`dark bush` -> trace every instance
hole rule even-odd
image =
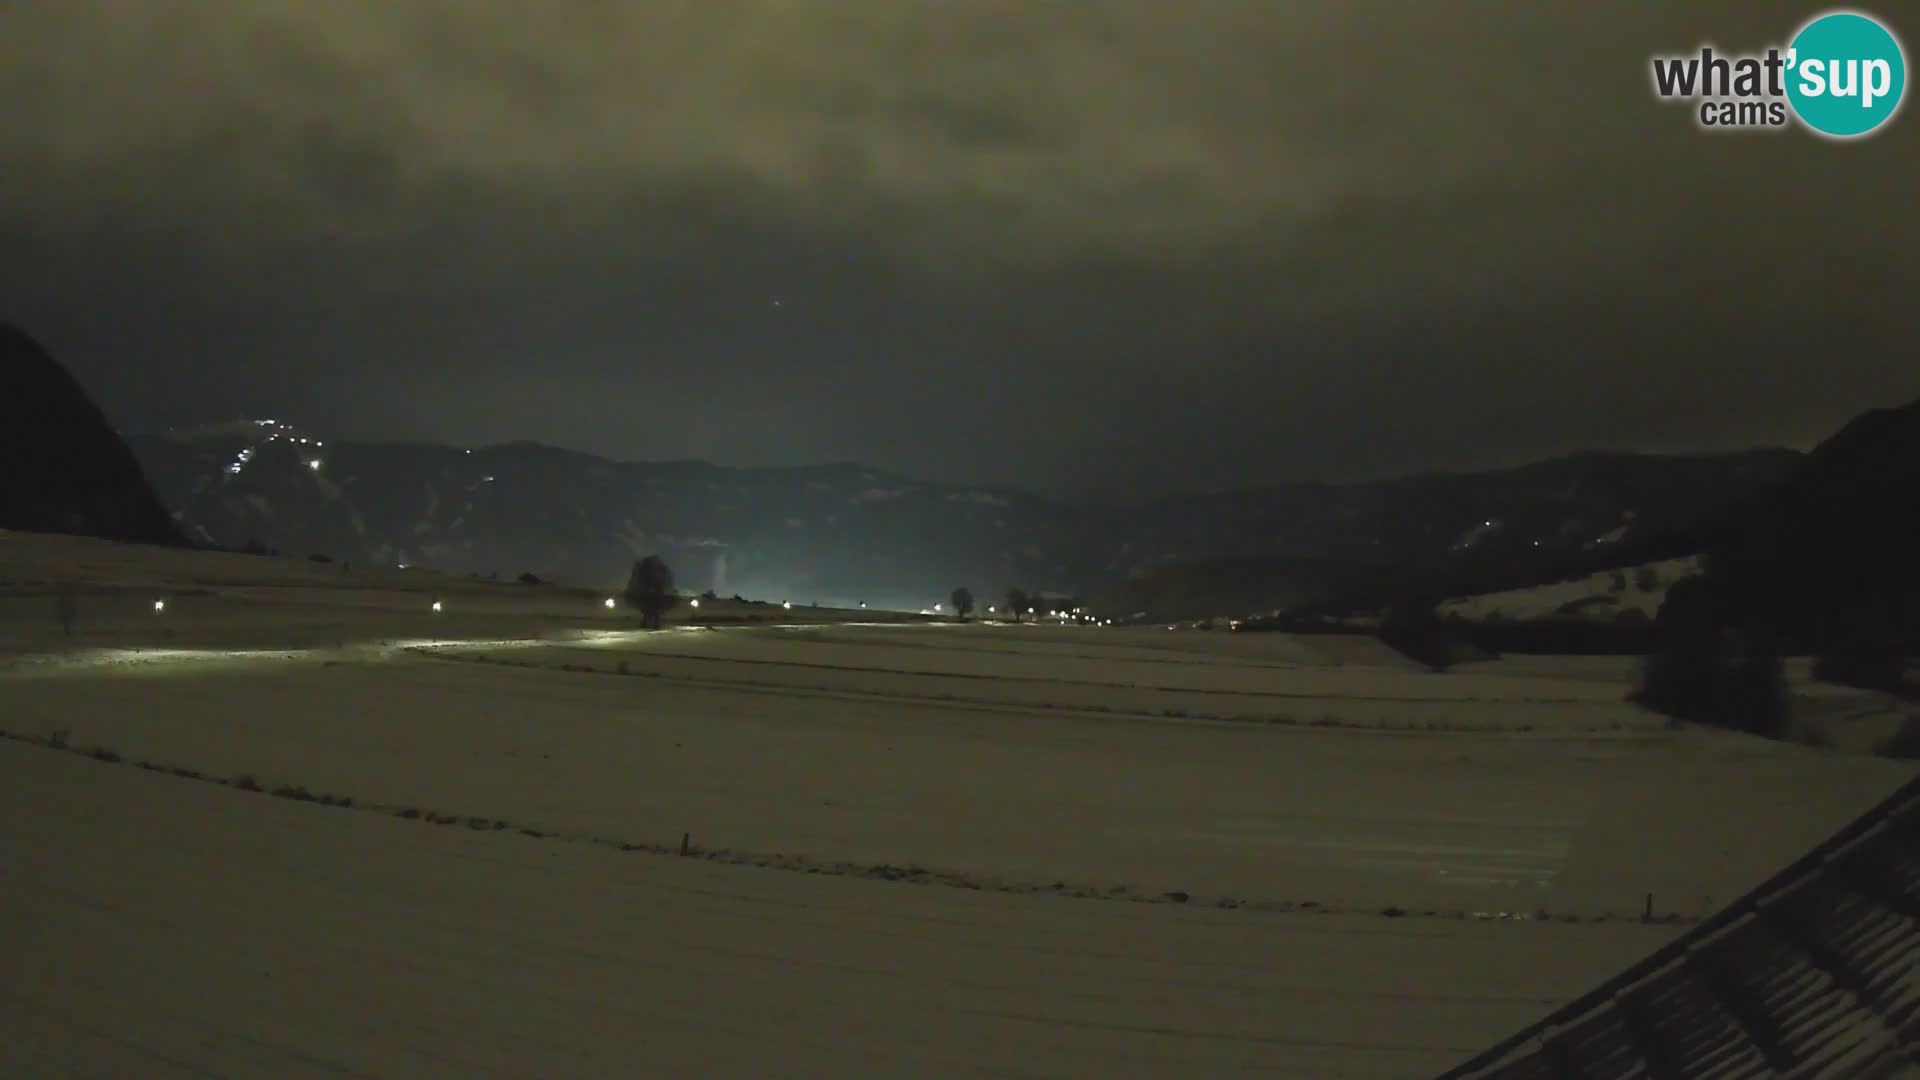
[[[1812,673],[1816,680],[1832,684],[1892,692],[1899,692],[1904,685],[1905,659],[1892,644],[1890,636],[1877,638],[1861,635],[1850,637],[1830,646],[1815,657]]]
[[[1736,626],[1730,616],[1738,607],[1717,582],[1697,575],[1672,586],[1656,620],[1656,647],[1643,663],[1640,680],[1629,700],[1677,720],[1732,729],[1777,739],[1788,731],[1789,710],[1784,668],[1771,633],[1750,623]]]
[[[1897,731],[1879,746],[1878,752],[1884,756],[1908,760],[1920,760],[1920,715],[1912,715],[1905,720]]]
[[[541,578],[529,571],[521,574],[518,578],[519,583],[527,585],[542,585],[546,583]]]
[[[1409,658],[1436,672],[1444,672],[1462,659],[1472,656],[1479,650],[1460,628],[1449,625],[1440,618],[1432,603],[1411,603],[1392,608],[1383,620],[1377,636],[1380,640]]]

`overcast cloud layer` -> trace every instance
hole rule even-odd
[[[1886,134],[1844,146],[1796,132],[1709,136],[1649,93],[1649,54],[1778,44],[1818,7],[1737,0],[1680,4],[1129,2],[1082,0],[643,0],[607,2],[0,0],[0,311],[53,346],[125,428],[269,414],[342,437],[478,442],[533,438],[619,457],[781,465],[848,459],[941,479],[1104,497],[1503,464],[1585,447],[1702,449],[1814,440],[1860,409],[1920,398],[1920,117],[1910,105]]]

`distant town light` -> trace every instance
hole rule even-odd
[[[322,461],[316,458],[309,461],[309,468],[313,471],[319,471],[322,466]]]
[[[431,603],[431,610],[437,613],[443,611],[443,605],[441,601],[436,599]]]
[[[941,612],[943,609],[943,605],[939,603],[933,604],[933,612]]]
[[[1035,614],[1035,608],[1029,607],[1026,613],[1030,615]]]
[[[401,570],[405,570],[409,568],[409,564],[402,562],[397,564],[397,568]]]
[[[156,613],[160,613],[164,612],[166,605],[165,600],[154,600],[153,609]]]
[[[782,604],[784,608],[790,610],[793,606],[792,601],[786,601]]]
[[[700,607],[700,600],[697,598],[693,598],[690,602],[691,607],[696,608]]]
[[[859,608],[864,610],[868,607],[867,603],[863,601],[859,603]]]
[[[616,607],[616,602],[614,598],[609,597],[604,600],[604,607],[608,609],[612,609]]]

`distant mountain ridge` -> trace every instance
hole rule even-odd
[[[1113,510],[1079,507],[1014,490],[929,483],[852,463],[784,468],[732,468],[695,461],[627,463],[529,442],[466,449],[425,444],[335,442],[275,421],[251,421],[128,440],[181,525],[202,539],[237,546],[253,540],[284,552],[512,575],[524,571],[588,583],[618,583],[634,558],[657,550],[671,562],[682,586],[772,598],[913,608],[927,606],[961,583],[988,599],[1011,585],[1083,594],[1178,562],[1271,559],[1403,568],[1454,575],[1540,566],[1693,529],[1729,505],[1795,472],[1803,456],[1787,449],[1690,456],[1590,453],[1493,472],[1425,475],[1353,485],[1299,484],[1212,495],[1157,499]]]

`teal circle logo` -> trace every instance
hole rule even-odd
[[[1834,138],[1852,138],[1868,134],[1885,124],[1898,111],[1904,95],[1906,72],[1905,52],[1890,30],[1871,17],[1853,12],[1834,12],[1815,18],[1804,26],[1789,45],[1786,92],[1792,108],[1801,121],[1815,132]]]

